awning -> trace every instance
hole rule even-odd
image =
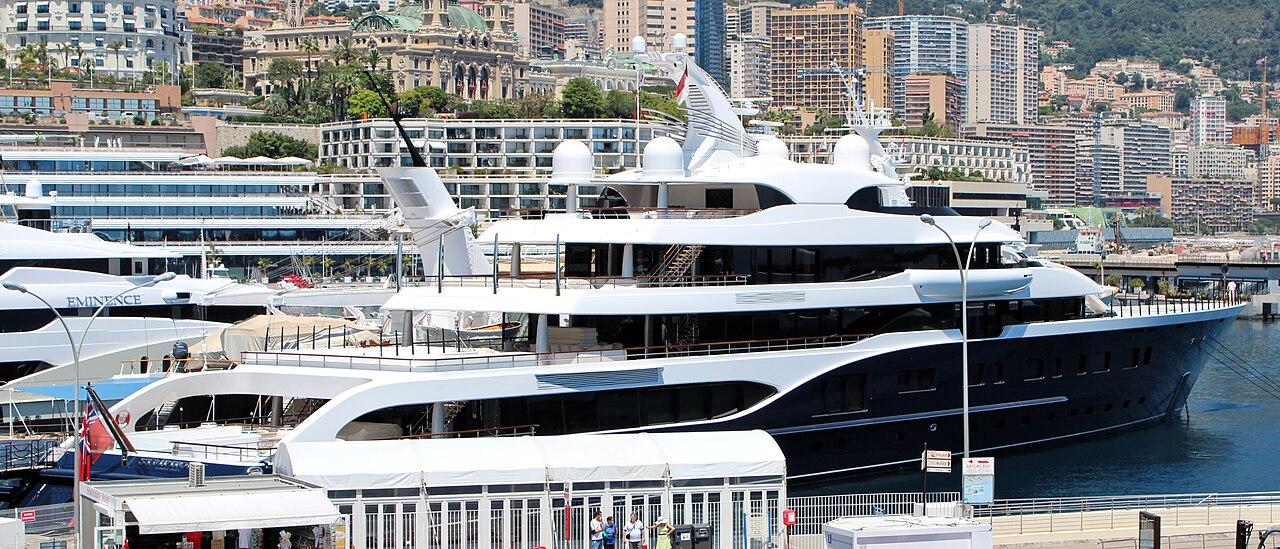
[[[270,491],[257,494],[227,494],[203,496],[178,496],[128,499],[124,502],[136,518],[141,534],[158,534],[250,528],[272,528],[330,524],[338,520],[339,514],[322,490]]]
[[[121,400],[153,382],[157,381],[162,378],[158,376],[142,376],[122,378],[111,378],[92,385],[100,398],[105,401],[116,401]],[[30,387],[23,387],[21,391],[68,401],[74,400],[74,385],[70,384],[53,385]],[[153,368],[159,368],[161,364],[161,359],[153,359],[151,364]],[[87,392],[82,388],[80,392],[80,400],[87,400]]]

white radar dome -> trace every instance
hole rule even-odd
[[[757,156],[764,157],[769,157],[787,160],[789,159],[789,150],[786,144],[782,140],[772,137],[758,141],[756,145],[757,151]]]
[[[549,181],[556,182],[585,182],[591,180],[593,173],[593,156],[586,144],[578,140],[566,140],[557,146],[553,152],[552,167],[552,175]]]
[[[840,138],[837,142],[834,149],[834,164],[871,170],[871,147],[864,137],[856,133],[850,133]]]
[[[25,197],[36,198],[43,196],[43,189],[42,184],[37,178],[32,178],[27,181],[25,188]]]
[[[661,136],[650,141],[643,150],[643,178],[649,180],[663,180],[684,177],[684,156],[682,148],[673,138]]]

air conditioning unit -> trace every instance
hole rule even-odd
[[[197,462],[190,462],[188,469],[188,487],[201,487],[205,485],[205,464]]]

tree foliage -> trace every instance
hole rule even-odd
[[[195,84],[197,88],[228,88],[229,72],[222,64],[214,62],[204,62],[196,65],[194,70]]]
[[[264,131],[254,131],[245,145],[234,146],[224,149],[223,155],[245,158],[260,156],[272,158],[280,158],[290,156],[315,160],[318,155],[318,146],[310,142],[285,135],[278,132]]]
[[[362,118],[385,117],[389,115],[385,107],[383,100],[376,92],[366,89],[359,89],[347,98],[347,115],[351,118]]]
[[[564,87],[560,104],[563,116],[570,118],[598,118],[604,116],[605,112],[604,95],[599,87],[588,79],[579,77],[569,80]]]

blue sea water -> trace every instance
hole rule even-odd
[[[1189,418],[1104,438],[1058,447],[1003,456],[997,459],[996,498],[1069,497],[1104,495],[1203,493],[1280,490],[1280,402],[1245,379],[1215,361],[1208,362],[1188,401]],[[1270,378],[1280,382],[1280,322],[1237,320],[1218,339]],[[922,474],[915,471],[846,480],[819,486],[800,487],[795,495],[920,491]],[[930,474],[929,490],[959,491],[959,469],[954,475]]]

